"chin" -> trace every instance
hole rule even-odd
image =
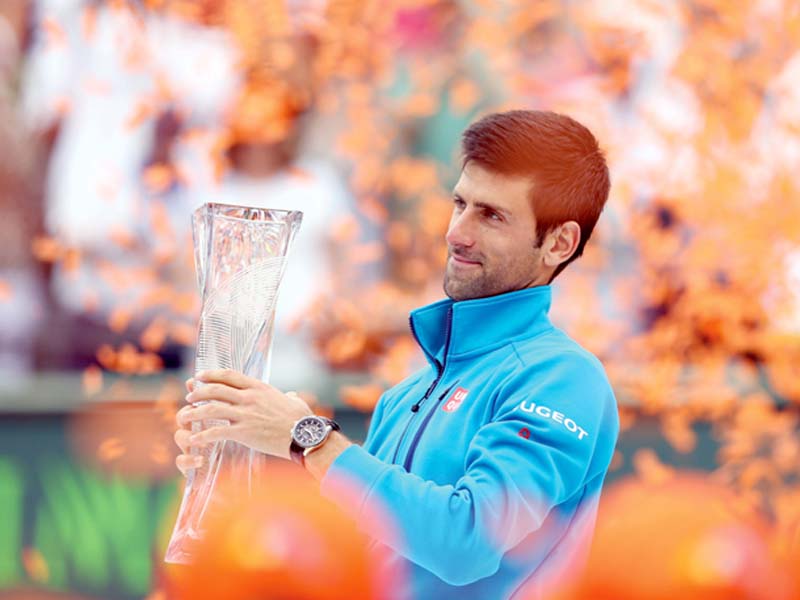
[[[448,287],[445,283],[444,290],[445,294],[453,301],[461,301],[475,299],[491,295],[474,290],[460,288],[453,289],[453,286]]]

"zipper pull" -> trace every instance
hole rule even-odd
[[[438,382],[438,376],[432,383],[427,390],[422,398],[415,403],[411,408],[411,412],[415,413],[418,412],[421,405],[430,395],[436,386]]]
[[[450,385],[439,397],[437,402],[441,402],[448,393],[457,385],[458,381],[457,379],[457,381]]]

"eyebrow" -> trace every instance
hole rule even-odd
[[[484,202],[475,202],[474,204],[476,207],[488,209],[492,210],[506,217],[507,218],[511,216],[511,214],[508,210],[504,209],[492,204]],[[466,202],[466,201],[461,195],[454,191],[453,195],[454,199],[457,199]]]

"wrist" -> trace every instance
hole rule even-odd
[[[320,480],[324,477],[334,460],[353,443],[339,431],[332,431],[325,443],[318,447],[313,449],[306,454],[304,461],[305,468],[315,479]]]

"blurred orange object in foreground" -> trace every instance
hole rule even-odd
[[[228,600],[320,600],[351,599],[368,600],[382,598],[397,584],[397,580],[379,567],[380,558],[368,546],[368,540],[338,508],[320,496],[318,483],[293,465],[270,464],[261,481],[265,482],[248,497],[245,490],[221,496],[235,499],[226,506],[217,507],[207,515],[205,538],[196,544],[193,565],[165,565],[165,586],[169,600],[196,600],[224,598]]]
[[[582,577],[569,591],[554,597],[560,600],[641,600],[768,600],[796,598],[791,586],[789,569],[779,565],[771,550],[771,530],[765,522],[751,511],[746,511],[731,491],[708,480],[708,476],[684,472],[658,482],[645,482],[635,479],[626,480],[610,488],[602,500],[589,563]]]

